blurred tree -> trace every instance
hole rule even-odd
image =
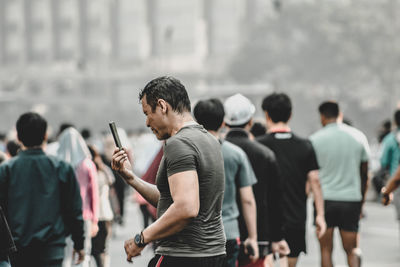
[[[367,100],[359,105],[363,108],[370,109],[377,106],[388,105],[394,108],[396,96],[400,97],[396,86],[399,82],[400,73],[399,69],[400,57],[400,21],[397,14],[400,7],[399,1],[393,0],[367,0],[361,1],[353,0],[331,1],[302,1],[286,1],[280,12],[266,18],[263,23],[255,26],[249,31],[241,48],[231,62],[228,68],[228,74],[236,81],[245,83],[258,82],[270,82],[292,88],[300,84],[299,90],[306,88],[329,88],[339,98],[352,98]],[[309,90],[314,95],[316,90]]]

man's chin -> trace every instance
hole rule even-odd
[[[161,135],[157,133],[156,135],[155,133],[156,138],[161,141],[164,140],[168,139],[170,136],[168,134],[162,135]]]

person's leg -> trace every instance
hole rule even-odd
[[[286,258],[288,259],[288,266],[291,267],[295,267],[297,263],[298,259],[298,257],[290,257]]]
[[[321,267],[333,267],[332,255],[333,247],[333,237],[334,229],[335,228],[331,227],[329,229],[328,227],[324,235],[319,239],[321,255]]]
[[[359,258],[357,252],[357,232],[351,232],[343,230],[340,230],[340,233],[344,250],[345,250],[347,256],[347,260],[350,267],[359,267]]]
[[[142,204],[141,206],[140,204],[140,209],[142,213],[143,217],[143,228],[147,228],[147,227],[149,224],[150,215],[146,204]]]

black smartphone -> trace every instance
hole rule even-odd
[[[109,124],[110,129],[112,133],[115,143],[115,144],[121,151],[122,147],[119,137],[115,123],[116,122],[111,121]]]
[[[255,254],[255,253],[252,246],[249,244],[245,246],[247,247],[246,248],[248,252],[248,255],[254,256]]]

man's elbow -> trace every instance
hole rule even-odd
[[[184,219],[191,219],[197,217],[199,213],[199,205],[196,203],[191,203],[185,202],[187,203],[182,203],[179,205],[177,205],[178,211],[180,211],[181,217]]]

